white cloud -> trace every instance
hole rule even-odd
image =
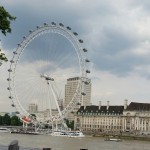
[[[89,51],[88,56],[93,63],[91,75],[93,84],[92,97],[93,102],[96,103],[100,100],[110,100],[112,104],[123,103],[122,101],[126,98],[130,100],[142,102],[147,102],[150,98],[148,91],[150,78],[149,73],[150,73],[149,66],[150,62],[149,58],[150,52],[150,29],[149,31],[150,21],[149,17],[150,13],[149,9],[150,5],[150,1],[146,0],[141,1],[139,0],[112,0],[114,1],[106,0],[96,0],[92,1],[82,0],[65,0],[61,1],[55,0],[45,0],[44,2],[39,0],[33,0],[32,3],[28,0],[16,0],[12,1],[5,1],[1,2],[12,14],[17,16],[17,20],[12,25],[13,30],[12,34],[6,37],[2,37],[3,46],[12,49],[25,33],[35,26],[45,22],[51,23],[51,21],[62,22],[67,26],[71,26],[73,31],[77,31],[80,37],[85,41],[84,45]],[[1,74],[1,85],[5,76]],[[1,92],[5,92],[1,86]],[[0,69],[5,69],[1,67]]]

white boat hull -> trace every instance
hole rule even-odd
[[[6,133],[10,132],[10,130],[6,128],[0,128],[0,133]]]
[[[84,134],[80,131],[53,131],[51,134],[51,136],[56,136],[69,137],[84,137]]]

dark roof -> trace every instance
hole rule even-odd
[[[92,105],[90,106],[85,106],[87,107],[81,106],[80,108],[77,112],[78,115],[78,111],[80,113],[93,113],[98,114],[96,113],[109,114],[123,114],[124,106],[109,106],[108,110],[107,111],[107,106],[101,106],[99,110],[99,106]]]
[[[150,111],[150,103],[143,103],[131,102],[127,108],[126,110],[129,111],[135,111],[133,110],[140,111]]]
[[[78,77],[74,77],[72,78],[68,78],[67,81],[72,81],[81,79]]]

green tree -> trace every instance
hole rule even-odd
[[[1,48],[0,51],[0,60],[3,61],[7,62],[8,60],[3,52],[2,54],[1,52]]]
[[[3,125],[10,125],[11,121],[11,119],[9,115],[7,114],[6,113],[3,117]]]
[[[66,125],[67,125],[69,129],[70,127],[73,131],[74,127],[74,121],[69,121],[67,118],[66,120]]]
[[[8,12],[7,12],[3,6],[0,6],[0,31],[6,36],[7,33],[11,33],[11,29],[12,31],[11,26],[11,21],[15,20],[17,18],[13,16]],[[1,53],[1,48],[0,51],[0,65],[1,65],[3,61],[7,61],[7,59],[4,53]]]
[[[9,14],[11,13],[7,12],[3,6],[0,6],[0,29],[3,34],[6,35],[6,33],[11,33],[11,25],[10,27],[11,21],[12,21],[16,19],[17,18],[11,15]]]
[[[11,119],[11,125],[14,126],[18,126],[18,117],[16,116],[12,116]]]
[[[3,118],[0,114],[0,125],[3,125]]]

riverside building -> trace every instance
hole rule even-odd
[[[102,107],[101,102],[100,102],[99,106],[92,105],[90,106],[85,106],[87,107],[81,106],[80,108],[77,112],[75,117],[74,124],[76,129],[80,129],[87,132],[94,131],[97,133],[105,132],[106,133],[119,133],[124,132],[141,133],[146,134],[150,133],[150,104],[144,103],[140,103],[132,102],[128,105],[126,100],[125,99],[124,105],[118,106],[111,106],[109,105],[109,101],[107,101],[107,105],[103,106]]]

